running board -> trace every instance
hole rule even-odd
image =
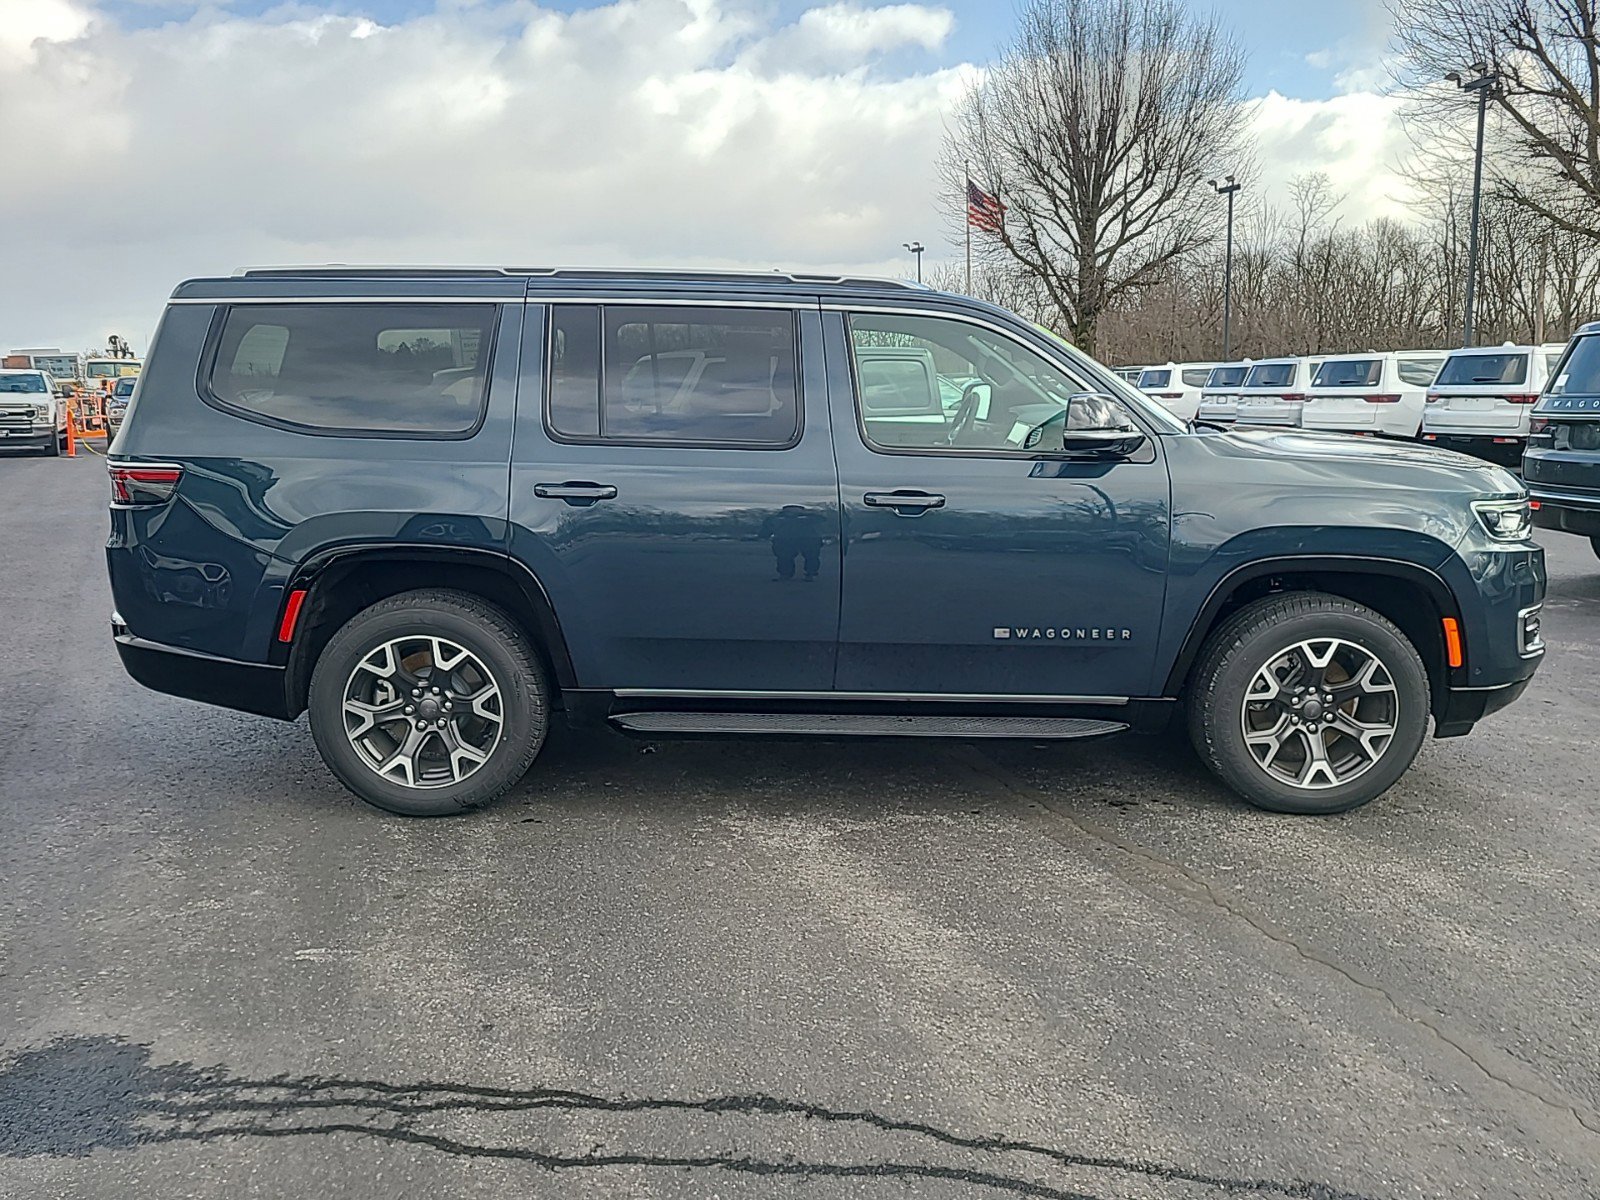
[[[850,714],[650,711],[611,715],[611,724],[631,734],[777,735],[895,737],[1004,738],[1063,740],[1095,737],[1123,732],[1129,728],[1128,723],[1073,717]]]

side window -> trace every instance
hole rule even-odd
[[[233,306],[226,311],[207,382],[213,401],[244,414],[314,431],[407,436],[452,436],[470,433],[482,419],[487,388],[487,360],[498,311],[495,305],[307,304]]]
[[[553,318],[548,415],[551,429],[559,435],[585,440],[773,448],[793,445],[800,431],[795,319],[788,309],[606,306],[557,306]]]
[[[968,322],[939,317],[859,313],[849,317],[859,410],[865,440],[875,448],[895,450],[931,449],[989,451],[1024,451],[1029,433],[1063,411],[1073,393],[1102,390],[1064,372],[1022,344]]]
[[[1428,387],[1433,383],[1443,362],[1443,356],[1436,358],[1427,358],[1401,359],[1397,360],[1397,372],[1403,383],[1418,387]]]
[[[1191,368],[1182,370],[1182,379],[1187,388],[1199,388],[1204,386],[1210,373],[1210,368]]]

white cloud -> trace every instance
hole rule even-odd
[[[1347,197],[1338,212],[1344,221],[1357,223],[1379,216],[1410,219],[1408,185],[1394,170],[1408,147],[1399,116],[1402,99],[1373,92],[1355,92],[1317,101],[1292,99],[1273,92],[1255,102],[1250,124],[1256,141],[1260,191],[1282,203],[1288,200],[1287,184],[1297,176],[1310,172],[1326,173],[1335,191]]]
[[[747,265],[839,268],[881,261],[905,238],[935,236],[934,167],[946,113],[968,73],[960,67],[890,78],[870,68],[885,49],[938,44],[951,27],[948,13],[915,5],[828,5],[784,29],[761,24],[736,0],[625,0],[567,15],[519,1],[455,9],[387,25],[295,7],[252,19],[213,9],[153,29],[126,30],[86,8],[28,0],[39,12],[25,25],[56,37],[0,64],[0,135],[13,168],[0,195],[0,225],[16,233],[0,298],[0,342],[10,345],[97,340],[113,330],[143,341],[174,281],[251,262],[356,261]]]
[[[143,345],[174,282],[248,263],[358,261],[783,267],[908,272],[900,242],[919,237],[941,256],[935,165],[947,116],[975,68],[942,65],[954,18],[938,5],[827,3],[782,26],[756,0],[620,0],[567,15],[524,0],[441,0],[439,11],[392,24],[319,12],[304,0],[259,17],[241,17],[214,3],[153,28],[124,29],[86,0],[0,0],[0,143],[8,147],[0,216],[8,247],[0,299],[0,345],[87,344],[116,331]],[[1324,170],[1349,197],[1346,219],[1400,212],[1401,183],[1388,171],[1400,139],[1393,100],[1364,92],[1312,103],[1270,94],[1253,107],[1265,195],[1305,170]]]

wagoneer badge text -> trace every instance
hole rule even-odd
[[[1118,641],[1131,640],[1132,634],[1130,629],[1107,628],[1007,627],[993,627],[993,638],[997,640],[1052,640],[1075,641]]]

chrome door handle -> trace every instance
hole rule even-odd
[[[535,495],[542,498],[559,499],[573,506],[587,506],[601,500],[614,499],[618,493],[616,486],[596,484],[591,482],[576,482],[570,481],[557,484],[536,484],[534,488]]]
[[[867,506],[893,509],[899,516],[919,516],[925,511],[944,507],[947,499],[942,495],[913,491],[903,490],[888,492],[868,492],[862,498]]]

